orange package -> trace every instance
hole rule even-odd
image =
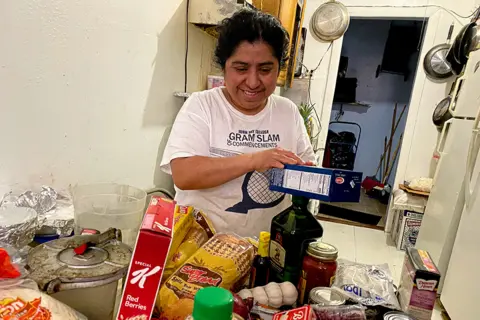
[[[195,295],[201,288],[213,286],[220,287],[230,290],[234,284],[250,271],[254,256],[253,246],[246,240],[234,234],[219,233],[215,235],[209,240],[189,258],[181,267],[177,269],[161,288],[157,296],[156,306],[160,312],[160,319],[177,320],[182,320],[193,311],[193,300]]]
[[[194,210],[193,214],[194,222],[181,244],[168,261],[165,267],[162,283],[170,277],[176,269],[177,269],[204,244],[215,234],[215,229],[204,213],[198,210]]]

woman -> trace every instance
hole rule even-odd
[[[303,121],[295,104],[287,99],[273,94],[279,72],[286,62],[289,41],[288,35],[277,19],[270,15],[253,10],[243,10],[222,22],[215,56],[217,62],[224,72],[225,87],[195,93],[185,102],[174,123],[161,165],[164,171],[172,174],[177,191],[176,196],[177,203],[194,206],[206,212],[219,232],[231,231],[243,236],[258,236],[260,231],[269,231],[272,218],[290,205],[290,199],[282,194],[268,191],[268,170],[272,168],[283,168],[285,164],[310,164],[315,158]]]

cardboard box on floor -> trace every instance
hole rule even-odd
[[[129,319],[133,318],[138,319],[150,319],[154,309],[156,297],[161,281],[167,256],[169,251],[172,239],[175,208],[175,202],[171,200],[165,199],[157,196],[153,196],[146,211],[137,240],[129,268],[119,309],[116,319],[121,320]]]
[[[423,214],[409,210],[394,210],[395,217],[396,217],[392,231],[392,237],[398,250],[404,250],[407,248],[415,246],[418,235],[423,217]]]

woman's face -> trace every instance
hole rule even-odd
[[[277,78],[279,73],[279,62],[273,54],[272,48],[266,43],[262,41],[258,41],[251,43],[247,41],[243,41],[238,46],[231,56],[227,59],[224,72],[225,84],[229,98],[235,107],[244,114],[253,115],[261,111],[264,107],[269,96],[275,91]]]

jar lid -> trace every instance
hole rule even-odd
[[[338,252],[337,248],[330,244],[319,241],[315,241],[310,243],[307,249],[307,254],[308,254],[314,257],[325,260],[336,260],[338,256]]]
[[[346,300],[337,292],[330,288],[326,287],[316,287],[311,290],[309,296],[310,304],[317,304],[323,306],[337,306],[345,304]]]
[[[116,239],[111,239],[88,248],[83,254],[75,254],[74,249],[68,246],[74,241],[88,241],[93,235],[78,236],[62,238],[44,243],[30,250],[27,259],[27,265],[30,272],[29,277],[37,282],[40,288],[47,291],[48,284],[54,280],[58,283],[71,283],[80,282],[84,283],[110,279],[113,281],[125,275],[132,255],[132,249]]]
[[[413,320],[415,319],[406,314],[401,312],[395,311],[390,311],[392,312],[387,312],[384,316],[384,320]]]
[[[233,313],[233,295],[228,290],[218,287],[208,287],[200,290],[196,293],[194,300],[193,319],[198,320],[209,320],[213,318],[220,320],[231,320]]]

